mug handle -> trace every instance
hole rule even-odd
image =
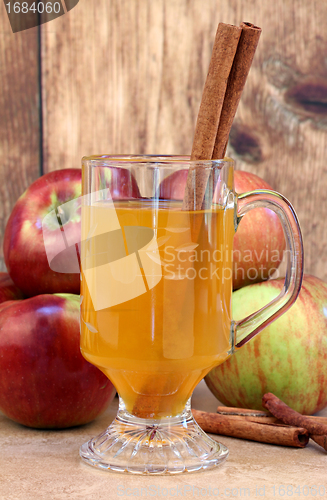
[[[301,230],[297,216],[290,202],[282,195],[274,191],[262,189],[236,195],[237,213],[236,228],[246,213],[255,208],[267,208],[275,212],[279,218],[283,228],[287,246],[287,267],[284,286],[280,294],[273,300],[258,311],[239,321],[233,321],[234,343],[234,348],[236,349],[241,347],[290,308],[295,301],[300,291],[303,274],[303,244]]]

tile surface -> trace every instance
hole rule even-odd
[[[323,498],[327,496],[326,470],[327,458],[326,453],[313,442],[303,449],[289,448],[224,437],[219,438],[230,450],[229,458],[223,465],[211,471],[172,476],[144,477],[98,471],[82,463],[79,457],[79,448],[81,444],[102,431],[114,418],[117,408],[117,397],[107,411],[93,422],[82,427],[59,431],[41,431],[26,428],[15,423],[0,414],[0,500],[43,500],[82,499],[95,500],[123,498],[175,498],[257,498],[262,497],[266,499],[287,498]],[[194,408],[215,412],[218,403],[202,381],[195,390],[192,402]],[[327,409],[319,414],[327,416]]]

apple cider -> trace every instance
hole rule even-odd
[[[81,348],[83,356],[108,376],[124,401],[127,411],[138,416],[157,418],[176,415],[182,411],[196,384],[215,366],[223,362],[230,355],[231,339],[232,251],[234,232],[234,208],[225,209],[217,205],[209,210],[195,212],[181,211],[181,202],[133,200],[129,201],[98,201],[82,208],[81,299]]]

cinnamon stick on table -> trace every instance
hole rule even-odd
[[[309,438],[309,434],[307,430],[303,428],[286,426],[277,424],[271,424],[252,422],[245,419],[237,419],[232,416],[205,412],[196,410],[192,410],[193,415],[199,426],[206,432],[233,437],[246,439],[255,441],[265,443],[303,448],[307,445]]]
[[[310,438],[325,449],[327,452],[327,424],[316,420],[315,418],[303,415],[292,409],[272,393],[266,393],[262,399],[262,405],[272,413],[276,417],[283,422],[289,425],[297,425],[306,429],[310,434]]]
[[[222,414],[231,415],[244,416],[265,417],[272,417],[272,414],[268,411],[258,410],[254,409],[242,408],[234,407],[218,406],[216,412]]]
[[[247,409],[231,407],[218,406],[216,410],[218,414],[223,415],[227,415],[236,419],[246,420],[254,422],[263,423],[267,423],[271,424],[276,423],[282,423],[269,412],[265,411],[260,411],[251,409]]]
[[[253,409],[232,407],[218,406],[216,412],[220,414],[226,415],[241,416],[247,418],[247,417],[256,418],[259,422],[261,418],[265,419],[263,420],[270,419],[266,421],[274,423],[277,422],[282,422],[278,418],[273,416],[271,412],[263,410],[259,410]],[[327,425],[327,417],[312,415],[308,418],[313,421],[322,423]]]
[[[266,393],[262,399],[262,405],[272,413],[273,415],[286,424],[290,425],[294,425],[298,426],[303,427],[308,430],[310,434],[319,435],[327,435],[327,424],[320,423],[313,419],[308,416],[302,415],[296,411],[292,409],[282,401],[278,397],[271,393]]]

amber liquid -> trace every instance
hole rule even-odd
[[[224,361],[229,355],[231,344],[232,247],[234,232],[234,210],[217,207],[213,210],[198,212],[182,212],[180,203],[162,201],[156,207],[145,201],[115,202],[115,209],[104,201],[83,208],[82,238],[81,349],[84,357],[103,371],[110,379],[123,399],[127,410],[139,416],[156,418],[180,413],[196,385],[210,369]]]

